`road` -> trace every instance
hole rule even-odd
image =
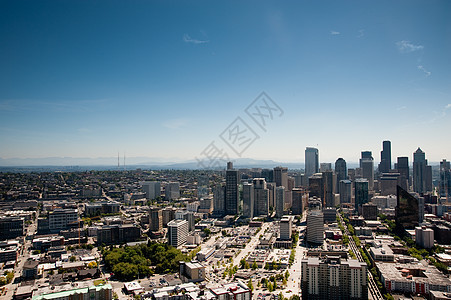
[[[367,271],[368,277],[368,288],[369,294],[368,296],[375,300],[382,300],[384,299],[379,289],[378,289],[371,272]],[[346,225],[344,222],[342,217],[340,213],[337,213],[340,218],[340,221],[343,226],[345,230],[345,234],[349,237],[349,246],[351,250],[356,256],[359,261],[364,262],[364,260],[357,246],[356,245],[354,240],[350,234]]]

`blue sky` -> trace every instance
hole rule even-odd
[[[304,147],[319,146],[321,162],[334,162],[338,157],[357,162],[361,150],[371,150],[378,162],[383,139],[392,140],[392,156],[411,156],[417,147],[421,147],[429,160],[451,159],[451,1],[150,1],[0,1],[0,157],[114,157],[119,152],[132,156],[158,157],[168,159],[194,159],[213,140],[233,157],[233,152],[218,136],[236,117],[241,116],[260,137],[242,153],[243,157],[295,162],[304,160]],[[283,110],[283,115],[273,120],[265,133],[247,118],[244,110],[264,90]]]

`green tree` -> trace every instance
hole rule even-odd
[[[250,278],[247,285],[252,292],[254,289],[252,282],[252,281]]]
[[[255,270],[259,267],[258,266],[256,262],[255,260],[252,264],[251,268],[254,270]]]

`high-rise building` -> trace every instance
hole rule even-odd
[[[143,190],[146,194],[146,198],[150,200],[156,199],[156,198],[161,196],[161,186],[160,182],[156,181],[147,181],[142,183],[142,188]]]
[[[323,194],[324,196],[323,181],[322,173],[316,173],[309,177],[309,194],[310,198],[315,196],[319,198],[324,199]]]
[[[177,247],[185,243],[186,243],[188,234],[188,221],[179,219],[171,220],[168,224],[168,234],[167,232],[168,240],[168,244],[174,247]]]
[[[341,193],[340,188],[339,182],[348,178],[347,175],[347,166],[346,161],[342,158],[338,158],[335,163],[335,164],[336,184],[338,193]]]
[[[271,169],[262,169],[261,173],[261,177],[265,179],[267,183],[272,182],[274,182],[274,171]]]
[[[239,213],[239,174],[238,170],[232,169],[228,169],[226,172],[226,182],[225,205],[225,211],[226,215],[238,215]]]
[[[292,225],[294,218],[294,216],[292,216],[284,215],[280,221],[280,239],[283,240],[291,240],[292,236]]]
[[[162,209],[160,208],[151,208],[149,216],[149,227],[150,231],[157,232],[158,232],[162,231],[163,227],[163,222]]]
[[[450,199],[451,195],[451,175],[450,162],[443,159],[440,163],[440,172],[439,189],[440,197],[443,197]]]
[[[400,185],[403,189],[408,190],[410,185],[410,173],[408,161],[408,157],[398,157],[396,167],[400,175]]]
[[[401,185],[402,183],[400,173],[396,173],[392,172],[390,173],[382,173],[381,177],[379,178],[379,182],[380,194],[384,196],[391,195],[395,195],[397,190],[397,185]]]
[[[331,163],[320,163],[320,168],[319,172],[323,173],[321,172],[331,171],[332,169],[332,167]]]
[[[339,184],[340,184],[340,189],[339,187],[340,193],[340,203],[351,203],[352,201],[352,181],[350,180],[341,180]]]
[[[77,222],[78,220],[78,209],[59,209],[59,208],[49,213],[48,217],[48,221],[49,227],[50,232],[58,232],[62,230],[67,229],[69,228],[69,224],[73,224]]]
[[[180,199],[180,183],[178,182],[169,182],[166,187],[165,190],[165,200],[169,201],[178,199],[179,197]]]
[[[293,215],[302,215],[304,210],[305,210],[308,202],[309,193],[303,188],[295,188],[291,191],[292,197],[292,205],[291,210]]]
[[[434,231],[431,229],[424,226],[419,226],[415,228],[415,241],[416,245],[420,246],[421,248],[430,249],[434,246]]]
[[[362,177],[367,179],[368,181],[369,189],[373,191],[374,183],[374,162],[371,151],[362,151],[361,154],[360,164],[360,168],[362,172]]]
[[[0,239],[10,239],[25,235],[24,218],[16,217],[4,216],[0,216]]]
[[[248,183],[244,183],[243,186],[242,196],[243,200],[243,217],[252,219],[254,215],[254,188],[253,184]]]
[[[213,189],[213,214],[216,216],[224,216],[225,214],[225,186],[221,184],[217,184]]]
[[[307,147],[305,151],[305,174],[308,178],[309,177],[314,174],[319,172],[319,152],[317,148]]]
[[[417,193],[422,194],[432,190],[432,168],[429,166],[425,157],[425,154],[419,147],[414,154],[413,169],[413,191]]]
[[[276,196],[275,207],[276,217],[278,218],[282,218],[284,212],[285,200],[285,187],[281,186],[277,187],[276,188]]]
[[[383,141],[383,149],[381,152],[381,161],[379,165],[379,172],[382,173],[388,173],[391,169],[391,142],[389,141]]]
[[[275,210],[276,202],[276,186],[275,182],[266,182],[266,186],[268,190],[269,195],[268,197],[268,201],[270,209]]]
[[[421,197],[416,197],[405,190],[398,186],[397,189],[397,205],[395,209],[396,220],[396,224],[398,229],[413,229],[423,222],[424,216],[424,199]]]
[[[307,229],[306,227],[307,242],[313,244],[322,244],[324,241],[324,216],[321,210],[315,210],[317,209],[313,210],[309,210],[308,214],[307,215]]]
[[[324,201],[324,205],[322,206],[329,207],[335,207],[334,183],[334,178],[332,169],[328,171],[326,171],[322,172]]]
[[[266,186],[266,182],[264,178],[254,178],[253,180],[254,196],[254,216],[268,216],[269,212],[269,191]]]
[[[367,266],[365,262],[361,262],[353,259],[342,259],[338,256],[328,256],[324,257],[308,257],[301,261],[301,286],[303,299],[333,300],[344,299],[368,299]]]
[[[199,200],[204,198],[208,196],[209,192],[208,187],[209,183],[209,179],[208,175],[204,174],[201,174],[198,178],[197,188],[198,194],[198,198]]]
[[[288,188],[288,168],[284,167],[277,167],[275,168],[274,169],[274,180],[276,184],[277,188],[279,186],[283,186],[286,188]]]
[[[362,215],[365,220],[377,220],[378,213],[378,209],[377,205],[369,203],[367,203],[362,205]]]
[[[355,182],[355,209],[356,213],[361,211],[360,209],[363,204],[368,203],[369,199],[369,193],[368,195],[369,187],[369,183],[367,179],[365,178],[357,178]]]

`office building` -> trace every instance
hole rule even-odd
[[[424,199],[421,197],[416,197],[412,195],[398,185],[397,190],[397,205],[395,210],[396,218],[395,217],[397,228],[400,229],[413,229],[423,222],[424,216]]]
[[[440,197],[444,197],[448,199],[449,202],[451,199],[451,175],[450,162],[443,159],[440,163],[440,172],[439,187],[439,191]]]
[[[323,194],[324,200],[324,206],[327,207],[334,207],[335,205],[334,184],[334,178],[333,171],[329,170],[331,171],[326,171],[322,172],[323,191],[324,195]]]
[[[358,260],[350,259],[349,260],[343,259],[338,256],[327,256],[325,257],[308,257],[301,261],[301,286],[303,299],[316,299],[320,300],[341,299],[368,299],[367,266],[365,262],[359,262]]]
[[[307,147],[305,151],[305,174],[307,178],[313,175],[314,174],[319,172],[319,152],[317,148]]]
[[[12,239],[20,236],[24,236],[25,235],[24,226],[24,218],[16,217],[4,216],[0,216],[0,240],[8,239]]]
[[[243,202],[243,214],[242,212],[243,217],[252,219],[254,215],[254,188],[253,184],[248,183],[244,183],[243,186],[242,194]]]
[[[149,230],[154,232],[158,232],[162,231],[163,227],[163,216],[162,209],[160,208],[152,208],[150,209],[149,218]]]
[[[62,209],[58,208],[53,211],[50,212],[48,216],[48,221],[49,231],[52,232],[58,232],[62,230],[68,229],[70,224],[73,224],[78,222],[78,210],[76,209]]]
[[[319,172],[323,173],[324,172],[328,171],[332,171],[332,167],[331,163],[320,163],[320,168]]]
[[[196,261],[187,262],[181,261],[179,263],[179,276],[182,281],[182,282],[186,283],[187,282],[201,282],[205,280],[205,266],[204,266],[200,263]]]
[[[336,219],[337,215],[337,211],[335,207],[323,207],[322,211],[323,213],[323,220],[325,224],[330,223],[334,223],[338,221]]]
[[[402,181],[401,178],[400,173],[396,173],[392,172],[390,173],[382,173],[381,178],[380,176],[379,180],[380,193],[382,196],[395,195],[397,190],[397,185],[402,185]]]
[[[379,172],[382,173],[388,173],[391,169],[391,142],[389,141],[383,141],[383,149],[381,152],[381,161],[379,165]]]
[[[335,168],[337,192],[340,193],[341,193],[340,188],[340,184],[339,186],[340,181],[345,180],[348,178],[347,175],[347,166],[346,161],[342,158],[338,158],[335,163]]]
[[[268,201],[270,209],[273,208],[271,209],[275,210],[276,202],[276,183],[274,182],[266,182],[266,186],[268,190],[269,195],[268,197]]]
[[[209,179],[208,175],[204,174],[200,174],[198,178],[197,187],[198,199],[202,199],[208,196],[209,194]]]
[[[74,288],[61,290],[57,292],[43,292],[39,291],[33,293],[34,296],[30,299],[37,300],[46,300],[50,299],[55,300],[78,299],[103,300],[109,300],[114,299],[113,294],[113,289],[112,285],[108,283],[95,286],[95,285],[87,287],[78,288]],[[51,287],[55,288],[54,286]]]
[[[276,196],[275,206],[276,218],[281,218],[283,215],[285,208],[285,187],[281,186],[277,187],[276,186],[275,198]]]
[[[274,182],[275,182],[277,187],[280,186],[284,186],[287,190],[288,188],[288,168],[284,167],[275,167],[274,170],[273,175],[274,173]]]
[[[213,214],[216,216],[220,216],[220,217],[225,215],[225,186],[221,184],[217,184],[213,189]]]
[[[352,201],[352,181],[350,180],[342,180],[339,182],[340,188],[339,187],[340,193],[340,203],[351,203]]]
[[[429,166],[425,157],[425,154],[419,147],[414,154],[413,169],[413,191],[419,194],[423,194],[427,192],[432,191],[432,168]]]
[[[378,206],[374,204],[366,203],[362,205],[362,215],[365,220],[377,220],[378,212]]]
[[[272,182],[274,182],[274,170],[272,169],[262,169],[261,174],[261,178],[265,178],[265,179],[267,183]]]
[[[142,183],[142,188],[146,195],[146,198],[150,200],[153,200],[161,196],[161,183],[158,181],[147,181]]]
[[[361,154],[360,165],[361,173],[362,177],[367,179],[368,181],[368,186],[369,190],[373,190],[374,186],[374,162],[371,151],[362,151]]]
[[[279,223],[280,225],[280,240],[291,240],[292,236],[292,225],[294,218],[294,216],[289,216],[285,215],[287,216],[283,216]]]
[[[324,199],[323,194],[323,182],[322,173],[316,173],[309,177],[309,195],[310,197],[314,197],[315,196],[319,198]]]
[[[226,174],[226,180],[225,203],[225,215],[239,215],[239,174],[238,170],[232,168],[228,169],[234,166],[228,164],[228,168]]]
[[[415,241],[416,245],[422,248],[429,249],[433,248],[434,244],[434,231],[430,228],[428,228],[424,226],[419,226],[415,228]]]
[[[361,206],[369,201],[369,183],[367,179],[365,178],[357,178],[355,182],[355,211],[357,212],[361,212]]]
[[[125,243],[138,241],[141,236],[141,229],[137,226],[133,224],[115,224],[113,225],[106,225],[101,227],[97,229],[97,244],[100,245],[124,244]]]
[[[184,220],[177,219],[170,221],[168,224],[168,244],[174,247],[177,247],[185,243],[186,243],[188,234],[188,221]]]
[[[403,189],[408,190],[410,185],[410,170],[408,162],[408,157],[398,157],[397,160],[396,168],[400,175],[400,185]]]
[[[292,199],[292,204],[291,211],[293,215],[298,215],[302,216],[303,212],[306,208],[308,201],[309,196],[309,192],[303,188],[295,188],[291,191]]]
[[[183,209],[179,210],[178,209],[175,213],[175,219],[178,220],[186,220],[188,223],[188,233],[194,230],[195,228],[195,221],[194,212]]]
[[[264,178],[254,178],[253,180],[254,198],[254,216],[268,216],[269,212],[269,190],[267,189],[266,182]]]
[[[309,210],[307,216],[307,226],[306,230],[307,240],[308,243],[321,245],[324,241],[324,218],[323,214],[321,210],[315,210],[317,209],[313,210]]]
[[[180,198],[180,183],[178,182],[169,182],[166,187],[165,190],[165,200],[168,201],[175,200]]]

